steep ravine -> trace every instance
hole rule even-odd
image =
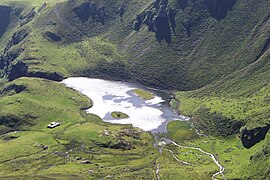
[[[226,16],[228,11],[232,9],[236,2],[236,0],[206,0],[204,1],[212,17],[216,18],[218,20],[224,19]]]
[[[10,17],[12,10],[12,8],[7,6],[1,6],[0,4],[0,23],[1,21],[0,26],[0,39],[6,31],[9,25],[10,21]]]

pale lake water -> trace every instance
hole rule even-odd
[[[169,106],[169,93],[164,91],[150,89],[140,85],[118,81],[114,81],[99,79],[80,77],[71,77],[62,81],[65,85],[78,91],[90,98],[93,102],[93,106],[89,109],[85,110],[89,113],[95,114],[102,118],[103,121],[112,123],[121,124],[131,124],[135,127],[141,128],[146,131],[150,131],[153,133],[166,132],[166,126],[169,121],[176,120],[186,121],[190,119],[187,117],[181,116],[172,111]],[[132,90],[137,89],[142,89],[147,90],[155,94],[155,98],[150,100],[144,100],[134,94]],[[113,119],[111,116],[111,112],[118,111],[128,114],[129,118],[125,119]]]

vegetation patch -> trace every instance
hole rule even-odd
[[[215,136],[221,136],[225,137],[239,133],[240,133],[240,129],[243,125],[243,122],[240,122],[234,119],[231,119],[227,117],[222,115],[221,113],[216,112],[210,113],[208,108],[200,108],[193,116],[191,119],[192,123],[193,122],[197,128],[203,131],[208,134]]]
[[[111,113],[111,117],[115,119],[125,119],[130,117],[126,114],[122,112],[116,111],[115,111]]]
[[[154,98],[155,97],[154,93],[147,91],[146,91],[142,89],[136,89],[132,91],[138,96],[145,100],[150,100]]]
[[[196,132],[194,127],[193,127],[189,121],[172,121],[168,123],[167,128],[167,132],[169,137],[173,139],[177,139],[179,142],[183,142],[187,140],[190,140],[198,138],[198,136]]]

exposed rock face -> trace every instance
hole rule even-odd
[[[20,123],[20,118],[16,116],[12,116],[10,115],[6,116],[2,115],[0,117],[0,125],[3,125],[8,127],[13,128],[19,125]]]
[[[88,2],[84,2],[86,3],[83,3],[79,6],[73,9],[73,10],[79,18],[83,23],[87,21],[91,16],[90,7],[90,3]]]
[[[14,115],[10,114],[6,114],[1,112],[0,117],[0,135],[10,132],[15,131],[23,130],[24,127],[22,126],[33,126],[34,124],[34,120],[38,117],[35,117],[29,114],[27,114],[19,116]],[[18,104],[20,101],[21,100],[17,100]]]
[[[45,33],[45,37],[50,40],[56,42],[61,41],[62,38],[58,35],[49,31],[46,31]]]
[[[258,59],[270,48],[270,36],[266,41],[261,51],[257,56],[257,60]]]
[[[0,56],[0,70],[3,70],[5,67],[4,57],[1,55]],[[1,73],[0,76],[1,77],[2,77]]]
[[[188,4],[188,0],[178,0],[178,3],[181,9],[185,9],[185,8]]]
[[[98,6],[95,2],[91,1],[93,2],[85,2],[80,5],[80,6],[73,8],[73,10],[77,16],[82,22],[83,23],[87,22],[90,17],[92,17],[92,20],[96,22],[100,22],[103,26],[105,23],[105,19],[107,15],[106,11],[104,6]]]
[[[23,26],[31,21],[35,16],[36,15],[35,8],[32,8],[30,12],[25,16],[20,16],[21,22],[21,26]]]
[[[130,150],[134,148],[130,142],[124,140],[120,140],[115,144],[114,144],[111,146],[109,147],[115,149]]]
[[[24,49],[21,48],[17,49],[11,49],[11,47],[18,44],[22,41],[27,37],[29,33],[28,30],[21,30],[21,31],[14,33],[11,39],[8,43],[4,51],[4,54],[0,56],[0,77],[2,78],[6,78],[10,81],[12,81],[20,77],[27,76],[32,77],[36,77],[45,78],[50,80],[59,81],[63,80],[64,77],[59,74],[55,72],[28,72],[28,66],[25,62],[16,60],[24,50]],[[47,35],[50,40],[55,41],[60,41],[61,37],[51,32],[46,32],[45,34]]]
[[[10,85],[6,87],[1,91],[0,90],[0,95],[5,94],[10,94],[11,91],[14,91],[12,92],[18,94],[26,89],[26,87],[21,85],[11,84],[13,85]]]
[[[212,17],[216,18],[218,20],[224,19],[225,18],[228,11],[229,9],[230,11],[235,4],[236,2],[236,0],[205,0],[204,2],[208,8],[209,11]]]
[[[16,79],[20,77],[27,76],[28,72],[28,66],[26,65],[27,64],[21,61],[20,61],[18,62],[14,65],[11,68],[11,70],[8,76],[8,79],[11,81]]]
[[[241,139],[244,146],[244,147],[248,149],[254,146],[254,145],[262,140],[264,140],[266,135],[270,128],[270,125],[267,125],[269,126],[255,128],[255,129],[248,130],[245,128],[242,130]]]
[[[26,30],[21,30],[21,31],[14,33],[11,39],[8,43],[5,49],[5,51],[7,51],[13,46],[18,44],[24,39],[28,36],[29,32]]]
[[[11,7],[4,6],[0,6],[0,39],[5,32],[10,22],[10,16],[12,11]]]
[[[156,38],[159,43],[161,43],[162,40],[165,40],[169,45],[171,42],[171,32],[169,23],[169,19],[167,13],[165,9],[161,9],[157,17],[155,18],[154,23],[156,35]],[[166,7],[164,6],[163,6],[164,8]]]
[[[12,37],[9,41],[4,51],[4,54],[0,56],[0,70],[2,70],[1,74],[0,72],[0,76],[1,78],[5,77],[9,80],[11,81],[15,79],[23,76],[27,76],[28,67],[27,66],[25,62],[19,61],[16,62],[16,60],[24,50],[25,49],[19,48],[14,50],[10,50],[12,46],[19,44],[20,42],[28,36],[29,32],[26,30],[21,30],[21,31],[14,33]]]
[[[18,56],[19,58],[20,54],[25,50],[21,49],[16,49],[16,50],[8,52],[7,51],[4,55],[0,56],[0,69],[2,72],[1,71],[0,76],[1,78],[5,77],[7,78],[11,77],[15,77],[16,75],[15,76],[11,75],[11,72],[15,70],[16,72],[16,67],[14,70],[12,66],[17,65],[14,63]],[[16,73],[17,75],[17,72]]]
[[[28,75],[30,77],[36,77],[43,78],[55,81],[61,81],[65,78],[59,74],[55,72],[51,73],[47,72],[29,72]]]

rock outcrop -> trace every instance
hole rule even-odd
[[[208,8],[209,11],[212,17],[216,18],[218,20],[224,19],[226,16],[228,11],[232,9],[236,2],[236,0],[205,0],[204,2]]]
[[[62,38],[60,38],[62,37],[52,32],[48,31],[46,31],[44,35],[45,35],[45,37],[51,41],[52,41],[56,42],[61,41]]]
[[[133,145],[129,142],[124,140],[120,140],[115,144],[111,145],[110,148],[115,149],[129,150],[134,149]]]
[[[19,69],[17,68],[22,68],[21,64],[20,63],[15,61],[20,55],[24,50],[20,48],[15,50],[6,52],[2,55],[0,57],[0,78],[6,78],[10,80],[14,80],[17,77],[22,77],[16,75],[23,73],[21,72],[25,70],[25,68],[24,68],[18,72],[15,72]],[[12,72],[16,73],[12,75]],[[13,67],[14,66],[16,67]],[[10,78],[12,79],[9,79]]]
[[[263,47],[259,54],[257,55],[257,59],[259,59],[269,48],[270,50],[270,36],[265,42]]]
[[[18,44],[29,35],[29,32],[25,29],[23,30],[22,30],[13,34],[13,37],[12,35],[11,39],[8,43],[5,49],[5,51],[7,51],[13,46]]]
[[[87,22],[90,17],[94,20],[94,21],[99,22],[104,25],[105,23],[106,12],[105,11],[105,7],[103,6],[98,7],[98,6],[95,2],[91,1],[93,2],[85,2],[80,5],[80,6],[73,8],[73,10],[77,16],[82,22],[83,23]]]
[[[9,115],[5,116],[6,115],[1,115],[0,118],[0,125],[9,127],[10,128],[14,128],[20,124],[20,118],[16,116]]]
[[[19,19],[20,17],[21,22],[20,26],[23,26],[31,21],[35,16],[36,15],[35,8],[32,8],[28,14],[24,16],[20,16]]]
[[[88,21],[88,20],[91,16],[90,7],[90,3],[88,2],[84,2],[86,3],[83,3],[79,6],[74,8],[73,10],[77,16],[83,23],[87,21]]]
[[[254,129],[248,130],[245,128],[244,127],[241,131],[241,139],[244,147],[248,149],[252,147],[256,144],[260,142],[260,141],[265,139],[266,135],[270,128],[270,124],[264,127],[258,127]]]
[[[162,7],[158,15],[155,19],[154,22],[154,26],[156,30],[155,29],[156,37],[157,40],[160,44],[162,40],[165,40],[169,45],[171,42],[171,31],[169,21],[169,19],[164,5],[162,10]]]
[[[8,75],[9,82],[10,81],[14,80],[20,77],[27,76],[28,72],[28,68],[27,64],[21,61],[18,61],[16,64],[11,66],[11,69]]]
[[[61,81],[65,78],[63,76],[58,73],[54,72],[29,72],[27,76],[31,77],[35,77],[44,78],[50,80],[57,81]]]
[[[21,85],[11,84],[13,85],[11,85],[4,87],[5,88],[1,91],[0,92],[0,96],[4,94],[10,94],[14,93],[18,94],[26,89],[26,87]]]
[[[9,25],[10,21],[10,17],[12,10],[12,8],[7,6],[0,6],[0,39],[6,31]]]

